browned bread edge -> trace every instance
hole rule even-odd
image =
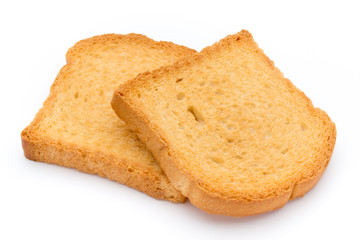
[[[74,145],[56,142],[50,139],[38,139],[30,137],[26,128],[21,135],[22,145],[25,157],[30,160],[48,163],[76,169],[81,172],[98,175],[123,184],[143,192],[157,199],[164,199],[176,203],[185,202],[186,198],[175,189],[169,188],[164,188],[163,182],[168,182],[170,184],[168,179],[163,175],[155,175],[148,171],[144,171],[141,167],[132,164],[131,166],[123,162],[119,162],[115,165],[110,162],[116,161],[116,158],[110,155],[107,155],[101,152],[96,152],[88,149],[80,148]]]

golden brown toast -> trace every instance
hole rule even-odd
[[[280,208],[290,199],[302,196],[316,184],[324,172],[332,154],[336,137],[335,125],[324,111],[313,107],[311,100],[288,80],[283,75],[257,45],[249,32],[244,31],[231,35],[198,53],[185,58],[170,66],[164,67],[149,73],[140,74],[132,80],[122,84],[114,93],[112,104],[114,110],[150,149],[174,186],[195,205],[208,213],[241,216],[253,215]]]
[[[145,146],[137,137],[135,133],[129,130],[111,109],[110,101],[115,87],[142,72],[149,71],[174,62],[183,57],[191,54],[196,51],[168,42],[157,42],[142,35],[134,34],[125,35],[107,34],[80,41],[70,48],[66,56],[67,63],[61,70],[51,88],[49,96],[31,124],[23,131],[21,135],[24,152],[26,157],[32,160],[56,164],[67,167],[75,168],[80,171],[106,177],[134,188],[155,198],[168,200],[174,202],[184,202],[185,198],[179,191],[173,188],[166,176]]]

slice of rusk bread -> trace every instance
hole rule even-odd
[[[60,71],[51,88],[49,96],[31,124],[21,134],[23,148],[26,157],[32,160],[56,164],[84,172],[98,175],[127,185],[158,199],[164,199],[174,202],[185,202],[184,196],[172,186],[166,176],[145,146],[137,137],[135,133],[129,130],[113,111],[110,104],[114,90],[120,83],[132,78],[141,72],[153,70],[161,66],[173,63],[177,60],[195,52],[194,50],[168,42],[157,42],[142,35],[134,34],[125,35],[107,34],[80,41],[70,48],[66,56],[67,63]]]
[[[325,112],[313,106],[311,101],[280,72],[258,46],[249,32],[244,31],[231,35],[198,53],[179,61],[173,65],[139,75],[134,79],[123,84],[115,91],[112,104],[115,111],[150,149],[174,186],[195,205],[208,213],[241,216],[253,215],[280,208],[290,199],[302,196],[315,186],[324,172],[332,154],[336,137],[336,127]]]

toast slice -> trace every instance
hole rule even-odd
[[[174,202],[185,202],[184,196],[172,186],[166,176],[145,146],[137,137],[116,115],[111,108],[110,104],[114,89],[118,84],[134,77],[141,72],[153,70],[163,65],[170,64],[187,55],[194,53],[194,50],[168,42],[157,42],[142,35],[134,34],[125,35],[107,34],[80,41],[70,48],[66,56],[67,63],[61,70],[51,88],[49,96],[31,124],[21,134],[23,148],[26,157],[32,160],[56,164],[92,174],[96,174],[127,185],[158,199],[164,199]]]
[[[208,213],[241,216],[253,215],[280,208],[290,199],[302,196],[318,182],[326,168],[333,151],[336,137],[335,125],[324,111],[313,107],[312,102],[281,73],[257,45],[249,32],[244,30],[234,35],[230,35],[219,42],[170,66],[164,67],[149,73],[144,73],[123,84],[115,91],[112,103],[113,108],[120,118],[124,120],[130,128],[137,132],[140,139],[145,142],[156,158],[174,186],[195,205]]]

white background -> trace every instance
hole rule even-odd
[[[360,239],[359,224],[360,124],[360,6],[354,1],[253,1],[246,2],[238,1],[142,1],[62,1],[0,1],[0,80],[1,120],[0,195],[0,239],[233,239],[306,239],[325,238]],[[334,154],[326,172],[316,187],[303,198],[292,201],[280,210],[256,216],[241,218],[208,215],[189,204],[174,204],[153,199],[144,194],[117,183],[71,169],[30,161],[24,158],[20,140],[20,132],[33,118],[47,96],[51,85],[61,67],[65,64],[65,54],[68,48],[81,39],[104,33],[142,33],[154,39],[171,41],[199,50],[230,34],[236,33],[242,29],[250,30],[259,45],[292,82],[307,94],[315,105],[325,110],[336,124],[338,133]]]

